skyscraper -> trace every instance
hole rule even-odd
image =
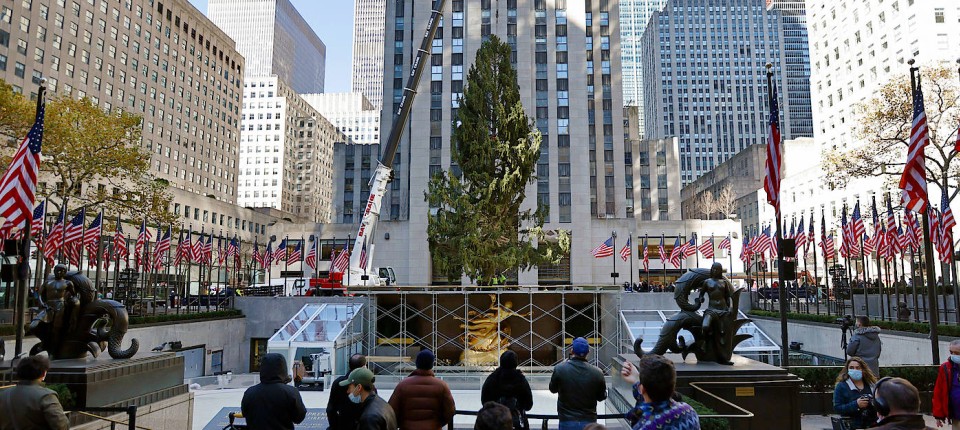
[[[620,0],[620,26],[622,61],[623,98],[625,105],[643,107],[643,79],[641,42],[642,36],[653,13],[660,10],[667,0]],[[640,137],[644,137],[643,115],[640,115],[638,127]]]
[[[782,90],[789,99],[790,134],[795,138],[800,137],[813,137],[813,118],[810,94],[810,55],[805,4],[806,0],[767,0],[768,9],[779,11],[782,23],[782,55],[786,63],[783,80],[785,86]]]
[[[297,93],[321,93],[324,89],[326,47],[310,26],[288,0],[209,0],[208,13],[209,19],[236,41],[236,48],[246,60],[245,75],[251,77],[262,77],[276,75]]]
[[[798,101],[803,104],[803,97],[791,97],[791,88],[783,86],[786,63],[781,17],[776,10],[767,10],[763,0],[670,0],[661,11],[654,13],[643,37],[643,49],[645,134],[647,138],[679,137],[681,181],[686,185],[749,145],[766,142],[769,113],[765,64],[772,63],[775,80],[780,96],[781,125],[784,139],[793,139],[793,111],[809,111],[809,106],[797,109],[792,104]]]
[[[362,93],[377,110],[382,107],[383,89],[384,57],[384,33],[386,0],[355,0],[354,11],[354,19],[352,77],[352,91],[356,93]]]
[[[572,229],[574,255],[584,255],[596,245],[592,228],[597,218],[627,218],[633,216],[632,198],[632,167],[623,161],[633,158],[632,147],[624,141],[622,95],[619,78],[620,62],[618,22],[619,1],[570,0],[566,1],[479,1],[447,0],[442,26],[432,44],[429,68],[425,70],[396,159],[395,179],[383,201],[382,218],[386,220],[409,220],[409,268],[399,269],[409,273],[413,282],[430,282],[429,257],[424,251],[427,220],[430,210],[423,197],[430,175],[458,167],[451,162],[450,137],[469,68],[481,43],[494,34],[512,47],[522,104],[543,136],[536,183],[528,188],[526,205],[549,208],[545,229]],[[391,123],[415,54],[430,16],[431,0],[387,2],[385,47],[388,53],[384,83],[384,106],[381,123]],[[567,262],[570,282],[585,282],[594,276],[590,262],[576,259]],[[527,282],[537,283],[537,270],[529,272]],[[597,234],[610,235],[602,226]]]

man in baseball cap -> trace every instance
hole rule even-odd
[[[362,405],[357,430],[396,430],[398,426],[395,414],[390,405],[376,394],[374,384],[375,378],[371,370],[365,367],[360,367],[351,371],[347,378],[338,384],[346,387],[350,402]]]
[[[585,360],[590,350],[589,342],[583,337],[578,337],[572,340],[570,351],[570,358],[555,367],[549,386],[550,392],[558,394],[557,406],[559,418],[559,430],[581,430],[590,423],[595,423],[597,419],[596,404],[606,399],[607,394],[605,381],[602,371]]]

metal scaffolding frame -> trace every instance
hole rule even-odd
[[[363,292],[372,299],[368,311],[368,334],[365,348],[368,355],[381,364],[377,369],[379,374],[400,375],[408,373],[412,367],[411,359],[422,349],[430,349],[438,355],[436,371],[454,373],[487,372],[495,366],[466,365],[462,357],[450,358],[451,351],[465,351],[468,347],[468,326],[464,322],[477,315],[492,315],[491,311],[510,302],[517,303],[515,308],[499,308],[512,310],[509,320],[497,318],[497,329],[500,335],[521,358],[520,366],[529,372],[548,372],[565,357],[572,337],[581,336],[590,340],[592,347],[588,360],[602,369],[607,369],[611,360],[624,351],[624,326],[621,319],[620,289],[521,287],[517,289],[506,288],[459,290],[410,289]],[[503,350],[497,344],[496,357]],[[464,327],[453,329],[453,322]]]

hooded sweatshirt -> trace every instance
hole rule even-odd
[[[302,423],[306,415],[306,409],[299,392],[296,388],[286,384],[291,381],[285,359],[281,354],[271,353],[264,355],[261,362],[260,383],[247,389],[244,394],[241,404],[241,409],[249,429],[253,430],[268,429],[283,429],[294,430],[294,424]]]
[[[516,398],[517,408],[528,412],[533,406],[532,392],[527,380],[521,371],[517,369],[518,365],[518,356],[514,351],[508,350],[500,356],[500,366],[490,374],[483,384],[481,392],[481,404],[490,401],[499,402],[503,399]]]
[[[879,337],[880,328],[875,326],[862,327],[855,330],[853,335],[847,345],[846,354],[850,356],[854,356],[862,358],[876,377],[879,378],[879,357],[881,353],[882,343]]]

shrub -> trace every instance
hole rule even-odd
[[[730,425],[729,420],[722,418],[700,418],[701,430],[730,430]],[[708,415],[716,415],[718,412],[687,396],[683,396],[683,401],[691,406],[696,411],[699,416]]]
[[[829,392],[834,390],[836,376],[841,372],[842,366],[790,366],[789,371],[803,380],[800,385],[800,392]],[[880,377],[900,377],[909,381],[921,391],[932,391],[938,372],[938,366],[930,365],[904,365],[889,367],[880,367]]]
[[[196,313],[170,314],[164,314],[130,317],[130,325],[137,325],[171,322],[179,322],[212,319],[226,318],[242,316],[242,311],[234,309]]]
[[[63,409],[68,409],[73,408],[76,404],[76,399],[75,395],[71,392],[67,386],[63,384],[46,384],[45,387],[56,392],[59,398],[60,403]]]
[[[885,330],[899,331],[925,334],[929,333],[930,327],[927,323],[893,321],[871,320],[871,324],[875,325]],[[816,322],[833,324],[837,317],[825,315],[793,313],[788,313],[788,319],[795,320]],[[937,326],[939,335],[960,337],[960,326],[952,325],[939,324]],[[749,312],[750,315],[766,317],[779,318],[779,312],[759,310],[754,309]]]

